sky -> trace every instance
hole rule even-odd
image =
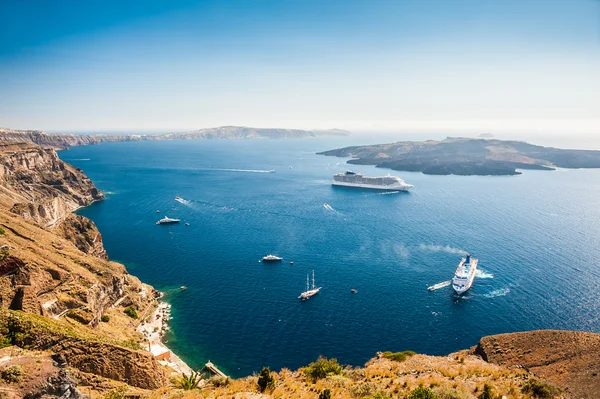
[[[356,131],[450,131],[572,133],[600,137],[600,0],[393,0],[177,1],[104,1],[0,0],[0,127],[54,131],[178,131],[225,125],[300,128],[341,128]]]

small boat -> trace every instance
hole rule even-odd
[[[270,254],[268,255],[263,257],[262,260],[264,262],[277,262],[282,260],[283,258]]]
[[[290,264],[293,265],[295,263],[292,261],[290,261]]]
[[[478,265],[478,259],[472,258],[470,254],[467,254],[465,258],[462,259],[457,268],[454,276],[452,280],[452,287],[457,295],[461,295],[470,289],[474,281],[475,275],[476,270]]]
[[[309,277],[307,273],[306,290],[307,291],[302,292],[298,298],[302,300],[306,300],[315,295],[319,292],[322,287],[315,287],[315,284],[314,271],[313,269],[312,278],[312,288],[309,287]]]
[[[187,289],[187,287],[186,286],[182,286],[178,289],[182,290],[182,291]]]
[[[176,219],[170,218],[167,216],[166,216],[155,223],[158,225],[163,224],[170,224],[179,223],[180,221],[180,219]]]
[[[351,293],[357,293],[357,290],[355,289],[351,289]]]
[[[185,225],[188,226],[191,224],[188,222],[186,222]]]
[[[160,210],[156,210],[156,213],[160,213]]]

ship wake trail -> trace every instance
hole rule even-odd
[[[334,212],[336,212],[336,210],[328,204],[326,202],[323,206],[326,210]]]
[[[428,290],[433,291],[443,288],[447,287],[451,284],[451,280],[446,280],[448,281],[441,282],[428,287]]]
[[[257,169],[259,170],[251,169],[242,169],[224,168],[221,168],[217,169],[210,169],[208,170],[223,171],[233,172],[252,173],[275,173],[275,170],[263,170]]]
[[[481,269],[477,269],[475,273],[475,276],[480,279],[494,278],[494,275],[490,273],[488,273]]]
[[[454,248],[447,245],[446,246],[438,245],[424,244],[420,244],[418,248],[425,251],[438,252],[443,252],[452,254],[467,255],[467,252],[463,250],[458,248]]]
[[[510,293],[510,288],[506,287],[507,288],[503,288],[495,290],[489,293],[483,295],[484,297],[489,298],[493,298],[498,297],[505,296]]]
[[[401,192],[399,191],[390,191],[386,192],[378,193],[378,195],[386,195],[397,194]]]

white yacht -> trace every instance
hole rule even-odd
[[[309,287],[309,277],[307,273],[306,290],[307,291],[302,292],[298,298],[302,300],[306,300],[315,295],[319,292],[322,287],[315,287],[315,284],[314,271],[313,269],[312,276],[312,288]]]
[[[180,221],[180,219],[176,219],[170,218],[167,216],[166,216],[155,223],[158,225],[163,224],[170,224],[179,223]]]
[[[344,172],[333,175],[333,180],[332,185],[337,186],[353,187],[370,189],[394,191],[407,191],[414,187],[413,185],[407,184],[404,180],[399,177],[390,175],[378,177],[370,177],[355,173],[351,171]]]
[[[284,258],[276,256],[271,254],[268,255],[263,257],[262,260],[264,262],[275,262],[280,261]]]
[[[456,294],[460,295],[464,293],[471,288],[474,281],[476,271],[478,263],[478,259],[472,258],[470,254],[467,254],[465,258],[462,259],[457,268],[454,276],[452,280],[452,286]]]

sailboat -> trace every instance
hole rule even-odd
[[[318,293],[322,287],[315,287],[315,284],[314,271],[313,269],[312,278],[312,290],[309,286],[309,276],[307,273],[306,290],[306,291],[301,293],[299,297],[298,298],[302,300],[306,300]]]

